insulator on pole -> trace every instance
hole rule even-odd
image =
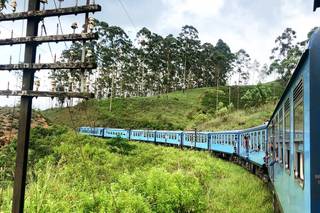
[[[56,83],[57,83],[55,79],[52,77],[51,82],[51,91],[54,92],[56,91]]]
[[[88,49],[86,53],[86,57],[90,59],[93,55],[92,50]]]
[[[48,0],[40,0],[40,1],[43,5],[43,10],[45,10],[45,4],[48,4]]]
[[[17,4],[16,0],[12,0],[11,4],[9,5],[12,7],[12,11],[15,12],[16,12]]]
[[[38,78],[35,82],[35,86],[36,86],[35,90],[38,91],[39,91],[40,85],[40,81]]]
[[[76,22],[72,23],[71,27],[73,30],[73,34],[75,34],[75,30],[78,28],[78,24],[79,23]]]
[[[95,26],[96,25],[95,20],[93,17],[89,17],[88,20],[88,28],[90,32],[92,32]]]
[[[0,3],[0,10],[1,12],[4,8],[4,5],[2,1]]]

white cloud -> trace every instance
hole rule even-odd
[[[212,17],[217,16],[223,7],[224,3],[224,0],[196,0],[198,1],[192,0],[161,0],[167,6],[168,10],[164,12],[164,13],[160,20],[162,20],[161,23],[162,28],[180,27],[185,24],[201,22],[201,20]]]

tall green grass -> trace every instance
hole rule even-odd
[[[111,140],[101,139],[84,136],[56,127],[45,130],[38,128],[33,131],[26,197],[26,212],[238,212],[272,212],[272,197],[265,184],[255,176],[238,166],[213,157],[207,152],[203,152],[166,147],[117,139]],[[5,168],[1,177],[0,206],[0,212],[9,212],[11,207],[12,185],[12,177],[10,173],[13,167],[13,162],[3,161],[5,159],[10,159],[14,153],[10,144],[0,151],[4,155],[0,155],[0,167]]]

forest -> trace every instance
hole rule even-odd
[[[244,48],[236,52],[232,52],[228,44],[221,39],[215,44],[201,42],[198,30],[194,27],[189,25],[183,26],[178,36],[168,35],[164,37],[145,28],[137,32],[136,37],[132,40],[123,29],[117,26],[112,26],[107,23],[96,20],[95,30],[99,36],[99,40],[86,45],[87,52],[86,61],[97,62],[99,68],[84,74],[79,71],[71,74],[65,70],[52,72],[52,79],[57,82],[59,87],[66,91],[80,90],[80,78],[86,78],[85,82],[87,90],[95,93],[97,98],[144,96],[158,95],[181,90],[206,87],[216,87],[228,85],[247,85],[251,73],[255,73],[261,80],[274,73],[284,86],[292,73],[311,35],[318,27],[313,28],[304,41],[297,41],[296,32],[291,28],[286,28],[283,33],[275,39],[275,45],[270,54],[270,63],[262,65],[256,60],[252,59]],[[60,60],[64,62],[75,62],[81,60],[82,43],[74,43],[70,48],[64,51]],[[232,83],[230,79],[236,79]]]

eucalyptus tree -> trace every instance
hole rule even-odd
[[[272,54],[270,57],[271,61],[271,65],[270,65],[268,74],[277,73],[280,77],[280,78],[285,84],[287,81],[291,76],[292,72],[296,65],[302,53],[302,49],[300,43],[296,43],[296,32],[291,28],[286,28],[284,32],[279,36],[276,38],[275,42],[276,46],[272,50]]]
[[[182,74],[183,82],[183,92],[186,88],[190,88],[194,85],[194,81],[196,81],[196,76],[199,76],[200,68],[199,69],[200,53],[199,49],[200,51],[201,42],[199,38],[199,34],[198,30],[194,27],[189,25],[185,25],[182,29],[181,33],[180,33],[178,38],[181,44],[181,52],[183,60],[183,76]]]
[[[249,79],[249,69],[251,60],[250,56],[244,49],[240,49],[235,55],[235,59],[233,67],[234,67],[234,74],[238,75],[237,76],[237,83],[236,81],[237,89],[237,109],[239,109],[240,105],[240,85],[246,85]]]
[[[228,76],[232,70],[233,66],[233,62],[235,58],[229,47],[223,40],[219,39],[215,47],[215,80],[217,93],[216,94],[216,107],[218,107],[219,103],[219,94],[218,89],[220,85],[225,85],[227,81],[228,77]]]
[[[206,87],[211,87],[215,85],[214,83],[215,81],[216,59],[215,52],[215,48],[212,44],[208,43],[206,43],[202,45],[201,57],[201,61],[202,73],[201,80],[200,82],[198,78],[198,86],[201,87],[205,86]]]
[[[175,87],[176,89],[175,82],[179,79],[176,73],[179,68],[179,43],[177,39],[171,34],[164,38],[162,48],[162,58],[165,68],[163,74],[163,86],[165,90],[165,93],[171,92]]]
[[[132,47],[132,43],[127,34],[120,27],[114,26],[109,26],[103,22],[99,22],[98,25],[99,40],[97,44],[97,49],[98,53],[100,70],[100,74],[99,79],[104,88],[109,88],[110,104],[110,112],[112,109],[112,99],[115,95],[120,96],[124,96],[126,89],[127,82],[124,81],[127,74],[128,68],[128,64],[130,63],[130,59]]]

